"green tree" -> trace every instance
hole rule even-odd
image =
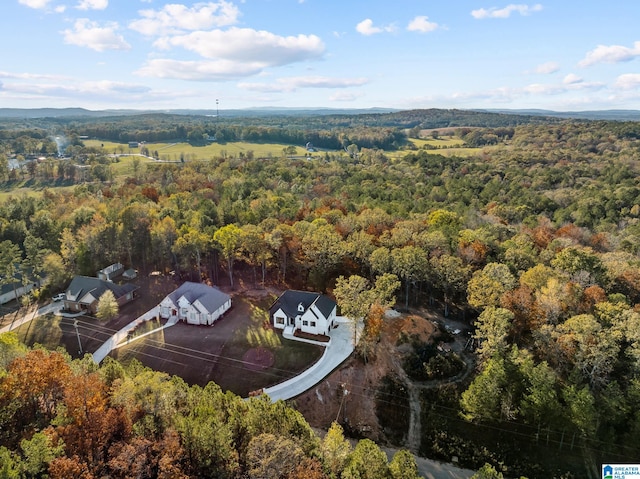
[[[432,277],[435,286],[443,292],[445,309],[444,310],[445,317],[449,316],[450,301],[459,294],[463,292],[467,284],[471,270],[469,266],[465,266],[460,258],[446,254],[434,257],[430,261]]]
[[[415,458],[408,450],[400,450],[394,454],[389,465],[390,474],[392,479],[420,479]]]
[[[405,309],[408,309],[409,301],[409,290],[411,284],[424,278],[428,267],[428,256],[424,250],[415,246],[406,246],[399,249],[395,249],[391,251],[393,273],[404,280],[405,288]]]
[[[299,222],[293,227],[300,227],[304,230],[301,236],[301,245],[304,252],[304,257],[317,285],[323,290],[325,289],[327,277],[331,274],[346,254],[346,245],[336,230],[334,226],[330,224],[324,219],[317,219],[310,223],[302,224],[307,222]]]
[[[516,281],[506,265],[498,263],[489,263],[480,271],[476,271],[469,282],[467,288],[468,298],[468,303],[475,308],[482,309],[491,306],[499,306],[502,295],[515,287]]]
[[[474,336],[479,342],[478,355],[483,362],[496,355],[503,356],[508,346],[507,338],[514,316],[511,311],[501,308],[490,306],[483,310],[476,322],[476,331]]]
[[[0,285],[13,285],[14,298],[18,298],[16,291],[21,280],[22,274],[22,253],[18,245],[9,240],[5,240],[0,243]]]
[[[223,256],[227,262],[227,267],[231,288],[234,289],[233,268],[234,260],[238,254],[241,241],[242,230],[237,225],[232,223],[222,227],[215,232],[213,236],[214,241],[219,245]]]
[[[114,295],[111,290],[107,290],[99,297],[96,313],[97,318],[103,321],[107,321],[114,318],[118,313],[119,307]]]
[[[389,479],[389,470],[387,456],[374,442],[368,439],[361,439],[358,443],[349,458],[347,465],[342,474],[342,479]]]
[[[469,420],[498,420],[503,418],[503,401],[510,399],[506,397],[506,392],[508,385],[508,378],[504,359],[499,357],[494,357],[486,361],[482,370],[474,379],[466,391],[462,393],[460,402],[463,412],[463,416]]]
[[[64,446],[61,441],[54,445],[50,436],[42,432],[36,432],[29,440],[23,439],[20,444],[24,457],[23,468],[28,477],[40,477],[47,469],[50,462],[54,459],[64,454]]]
[[[58,290],[66,286],[71,277],[72,272],[67,269],[61,256],[56,253],[49,253],[43,258],[42,269],[48,285],[50,286],[52,290]]]
[[[200,282],[202,275],[201,262],[202,264],[202,257],[210,242],[210,236],[205,233],[200,231],[199,228],[183,225],[179,232],[179,236],[176,240],[172,249],[174,253],[183,255],[194,258],[196,261],[196,265],[198,282]]]
[[[373,288],[366,279],[357,275],[352,275],[347,279],[342,276],[336,279],[336,285],[333,292],[343,315],[352,320],[354,324],[354,344],[357,344],[357,325],[360,320],[367,320],[373,304],[377,304],[385,308],[391,307],[395,301],[394,294],[399,287],[399,283],[395,275],[385,274],[377,278],[376,283]]]
[[[503,474],[497,471],[494,467],[489,464],[486,464],[480,468],[470,479],[503,479]]]
[[[566,405],[568,419],[580,433],[586,436],[591,436],[595,433],[597,424],[597,412],[593,395],[586,386],[580,387],[574,384],[571,384],[562,389],[562,397]]]
[[[0,478],[5,479],[21,479],[24,477],[22,473],[23,468],[21,459],[15,454],[4,446],[0,446]]]
[[[561,250],[551,262],[552,266],[568,274],[572,280],[582,285],[583,287],[592,284],[602,284],[605,273],[605,269],[599,257],[589,248],[568,247]]]
[[[321,457],[324,463],[334,478],[339,478],[346,464],[348,458],[351,452],[351,446],[348,440],[344,436],[343,429],[338,423],[333,422],[322,441],[320,448]]]

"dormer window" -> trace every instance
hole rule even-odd
[[[298,312],[303,313],[305,311],[304,307],[302,303],[299,303],[298,308],[297,307],[298,311]]]

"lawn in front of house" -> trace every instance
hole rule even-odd
[[[232,298],[232,309],[212,326],[197,326],[180,323],[135,341],[110,353],[114,357],[124,362],[135,358],[153,369],[182,377],[189,384],[205,385],[211,381],[230,391],[246,397],[250,392],[276,384],[292,377],[309,367],[320,358],[324,351],[324,347],[284,339],[280,333],[272,328],[268,319],[268,308],[274,298],[268,297],[256,298],[237,295]]]

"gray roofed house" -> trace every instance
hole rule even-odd
[[[75,276],[65,292],[65,297],[64,301],[65,309],[78,312],[83,311],[90,313],[96,313],[100,297],[108,290],[112,291],[119,306],[123,305],[137,297],[137,291],[139,287],[133,284],[129,284],[119,285],[109,281],[94,277],[80,276]]]
[[[200,283],[190,282],[185,282],[177,289],[165,297],[160,304],[160,316],[165,319],[178,319],[194,325],[213,325],[231,306],[231,297],[217,288]]]
[[[17,282],[5,283],[0,284],[0,304],[4,304],[15,299],[17,299],[31,291],[40,285],[40,280],[36,279],[31,279],[27,275],[28,281],[24,282],[22,280],[22,274],[16,276]],[[4,278],[0,278],[1,281]]]
[[[337,313],[337,303],[327,296],[317,293],[294,290],[286,290],[273,304],[269,310],[275,328],[286,330],[291,334],[297,331],[318,335],[328,335],[331,328],[335,326],[335,321]]]

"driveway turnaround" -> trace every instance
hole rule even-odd
[[[264,389],[263,393],[268,395],[272,401],[291,399],[305,392],[319,383],[351,355],[354,349],[354,322],[344,317],[337,317],[338,326],[330,331],[330,343],[318,343],[326,346],[322,357],[312,366],[295,377],[274,386]],[[361,321],[358,325],[358,339],[363,327]],[[294,336],[287,339],[298,340]]]
[[[285,400],[298,396],[318,384],[350,356],[354,349],[354,322],[344,317],[336,317],[337,326],[329,332],[330,341],[326,343],[313,341],[308,341],[324,346],[325,350],[320,359],[309,368],[295,377],[274,386],[264,389],[263,393],[268,395],[272,401]],[[160,330],[174,325],[175,321],[167,323],[161,327],[126,341],[129,332],[143,322],[157,317],[160,308],[156,307],[146,313],[117,332],[92,354],[94,362],[100,363],[112,350]],[[362,332],[363,325],[361,321],[357,326],[358,338]],[[290,340],[307,341],[293,336],[285,336]]]

